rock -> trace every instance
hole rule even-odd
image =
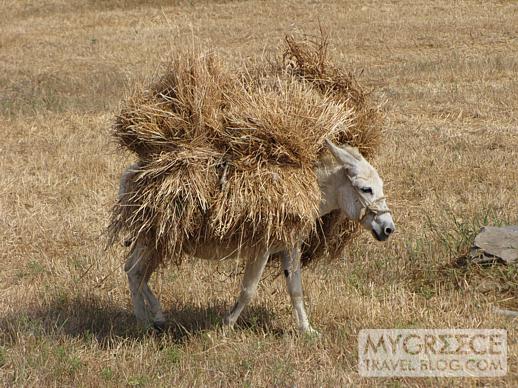
[[[491,263],[498,261],[508,264],[518,263],[518,225],[511,225],[513,226],[497,227],[488,226],[481,228],[480,232],[476,237],[471,252],[472,261],[476,263]]]

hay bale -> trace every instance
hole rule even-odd
[[[349,144],[358,148],[364,157],[369,158],[374,155],[380,143],[382,118],[378,107],[369,100],[369,95],[363,89],[351,73],[335,65],[329,57],[328,47],[329,43],[328,38],[323,33],[320,37],[314,40],[309,39],[297,40],[292,36],[285,36],[286,46],[283,55],[283,68],[291,75],[300,80],[307,81],[323,95],[329,96],[336,101],[343,103],[348,108],[352,110],[353,122],[348,131],[342,132],[338,138],[334,139],[338,144]]]
[[[320,193],[314,170],[325,149],[323,142],[326,137],[340,144],[350,144],[357,147],[367,158],[373,154],[379,142],[380,115],[351,75],[332,64],[327,55],[327,40],[323,39],[317,44],[306,40],[298,42],[288,36],[284,54],[264,70],[256,71],[246,68],[234,71],[215,54],[190,53],[173,61],[160,79],[148,88],[136,91],[124,105],[113,126],[113,133],[121,148],[133,152],[138,159],[138,167],[128,182],[130,189],[113,208],[109,232],[111,242],[119,241],[122,235],[134,241],[139,239],[155,246],[159,260],[181,260],[188,252],[187,246],[214,239],[237,250],[281,244],[289,246],[303,239],[305,261],[324,256],[338,257],[358,228],[356,224],[341,218],[337,212],[317,219]]]

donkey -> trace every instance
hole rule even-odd
[[[396,229],[383,193],[383,183],[377,172],[355,148],[348,146],[338,147],[326,139],[325,143],[332,156],[322,157],[316,169],[317,179],[322,195],[319,211],[319,217],[339,208],[348,219],[357,221],[379,241],[385,241]],[[246,260],[245,271],[240,293],[234,306],[223,319],[223,325],[230,327],[234,325],[243,310],[253,297],[266,264],[270,255],[279,253],[282,261],[282,269],[286,279],[287,288],[295,314],[298,328],[302,333],[319,334],[310,324],[304,307],[301,274],[301,248],[300,243],[293,247],[269,247],[255,257],[250,257]],[[146,325],[150,323],[148,309],[151,314],[154,327],[158,330],[164,329],[165,320],[160,303],[149,287],[148,280],[156,268],[153,258],[153,248],[136,240],[135,247],[125,265],[135,315],[140,322]],[[216,259],[215,254],[225,251],[216,245],[193,250],[193,255],[201,258]],[[127,193],[127,181],[134,172],[131,165],[122,176],[120,186],[119,197]]]

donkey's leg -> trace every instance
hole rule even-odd
[[[149,287],[148,282],[158,263],[153,256],[153,252],[141,243],[138,242],[125,265],[125,271],[127,272],[129,285],[135,314],[138,320],[146,325],[149,320],[148,314],[146,308],[146,302],[154,318],[153,319],[154,326],[159,329],[163,328],[165,321],[160,303]]]
[[[144,282],[145,272],[145,263],[147,259],[147,249],[139,243],[137,243],[127,260],[124,269],[128,277],[128,283],[131,295],[134,313],[138,321],[144,324],[148,324],[148,318],[145,305],[144,293],[142,291],[142,286]]]
[[[318,334],[318,331],[312,328],[309,322],[304,306],[302,286],[300,254],[300,248],[296,247],[290,251],[286,251],[282,252],[282,266],[286,281],[288,291],[295,314],[298,327],[303,333]]]
[[[267,252],[262,255],[254,259],[247,262],[246,266],[240,294],[237,301],[232,309],[225,317],[223,323],[228,326],[232,327],[237,320],[243,309],[250,301],[256,293],[257,287],[262,274],[269,257],[269,252]]]
[[[146,268],[145,267],[145,272],[144,281],[142,287],[142,291],[153,316],[153,324],[156,329],[161,330],[165,327],[165,318],[163,314],[162,308],[160,303],[150,288],[148,283],[151,276],[158,266],[158,262],[154,259],[151,260],[150,259]]]

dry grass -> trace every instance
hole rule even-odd
[[[417,386],[488,385],[515,386],[518,382],[518,351],[516,323],[492,314],[493,306],[517,308],[518,270],[499,266],[484,268],[454,266],[455,259],[463,255],[479,225],[518,222],[518,159],[517,40],[518,10],[515,2],[411,2],[398,4],[356,1],[343,4],[307,2],[206,2],[193,5],[189,2],[111,1],[49,1],[44,7],[38,1],[0,1],[0,128],[3,140],[0,149],[0,249],[3,266],[0,277],[0,378],[4,385],[204,385],[410,385]],[[375,161],[385,180],[399,230],[390,243],[378,245],[366,233],[353,243],[346,260],[329,265],[319,264],[304,273],[307,305],[314,325],[326,335],[319,341],[299,337],[292,332],[291,310],[281,278],[266,277],[252,306],[246,310],[238,330],[224,335],[218,328],[221,313],[232,304],[238,284],[232,263],[212,264],[201,262],[165,271],[155,282],[172,328],[160,338],[139,331],[129,310],[129,298],[121,265],[122,252],[103,252],[100,236],[115,194],[119,174],[128,161],[116,156],[107,131],[127,84],[156,70],[157,59],[192,41],[193,34],[203,45],[221,48],[226,55],[247,58],[274,44],[293,28],[312,33],[318,31],[318,18],[330,30],[336,58],[347,68],[356,69],[363,84],[375,88],[378,101],[386,99],[387,131],[382,151]],[[503,379],[362,379],[357,372],[356,337],[359,329],[374,327],[472,327],[507,328],[509,337],[509,374]]]

